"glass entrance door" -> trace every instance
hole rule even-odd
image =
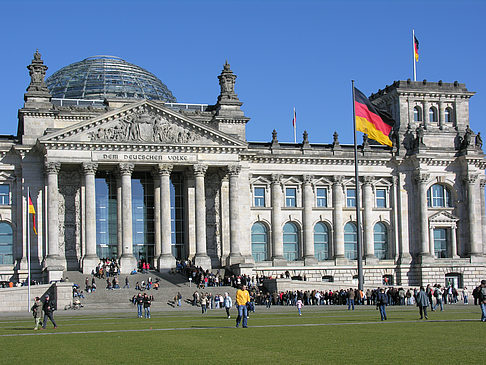
[[[155,243],[154,238],[154,187],[153,178],[149,172],[135,172],[132,176],[132,231],[133,249],[134,255],[139,263],[144,262],[150,263],[152,268],[154,265],[154,247]]]

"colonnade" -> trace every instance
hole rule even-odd
[[[314,209],[316,198],[312,184],[313,176],[309,175],[303,175],[302,190],[302,230],[303,234],[302,257],[306,265],[313,265],[317,263],[314,250],[314,228],[315,220]],[[341,260],[345,261],[344,232],[345,191],[344,187],[345,177],[341,175],[334,175],[332,189],[332,207],[333,233],[332,242],[333,252],[329,254],[337,261]],[[282,205],[284,201],[283,192],[283,185],[281,175],[274,173],[271,177],[271,194],[272,260],[276,266],[284,262],[282,232],[283,221],[282,214]],[[373,217],[372,211],[374,206],[373,183],[375,178],[365,175],[362,179],[363,199],[362,212],[364,224],[363,246],[364,250],[363,255],[368,260],[375,260],[374,252]],[[393,249],[397,240],[389,228],[389,247],[395,253],[402,253],[401,247]],[[397,182],[394,178],[391,187],[392,210],[396,210],[396,204],[395,191]]]
[[[172,253],[171,227],[170,177],[173,168],[171,164],[157,164],[152,172],[155,179],[154,190],[154,247],[156,264],[159,270],[168,269],[175,267],[175,259]],[[121,189],[117,190],[119,223],[121,223],[119,248],[120,268],[122,273],[129,273],[136,267],[137,263],[133,253],[132,210],[132,174],[135,168],[134,163],[120,163],[117,167],[121,183]],[[82,166],[85,194],[84,204],[85,248],[82,259],[83,273],[89,274],[99,261],[96,252],[96,201],[95,180],[96,172],[99,167],[97,163],[85,162]],[[193,263],[206,269],[211,267],[211,262],[207,253],[206,234],[206,211],[205,178],[208,166],[204,164],[196,164],[191,166],[195,182],[195,236],[196,250]],[[59,162],[48,161],[45,166],[47,177],[48,193],[47,197],[48,255],[46,259],[47,266],[52,267],[60,265],[59,245],[58,186],[58,177],[61,166]],[[238,179],[241,168],[238,164],[226,166],[229,177],[230,229],[230,251],[231,263],[237,263],[243,260],[241,252],[238,219],[239,204],[238,199]]]

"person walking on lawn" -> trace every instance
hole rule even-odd
[[[247,328],[247,321],[248,315],[247,304],[250,300],[250,296],[248,290],[247,292],[246,287],[244,284],[241,288],[237,290],[236,297],[236,303],[238,311],[238,316],[236,320],[236,328],[238,328],[241,321],[242,319],[243,321],[243,328]]]
[[[417,306],[419,307],[420,319],[423,319],[424,316],[426,320],[427,318],[428,320],[427,312],[427,308],[430,303],[429,300],[428,296],[423,286],[421,286],[416,299]]]
[[[53,317],[53,313],[55,309],[53,303],[50,299],[49,295],[45,295],[45,300],[43,306],[44,315],[42,329],[45,329],[47,324],[48,317],[54,326],[54,329],[57,329],[57,325]]]

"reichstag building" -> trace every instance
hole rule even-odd
[[[353,146],[341,144],[336,132],[331,143],[310,143],[306,132],[300,143],[279,143],[276,131],[268,142],[250,142],[244,133],[249,120],[235,91],[236,76],[226,62],[219,76],[220,93],[214,105],[180,103],[155,75],[120,58],[104,56],[88,58],[64,67],[45,79],[47,67],[37,51],[28,67],[31,79],[18,114],[18,136],[0,136],[0,279],[25,280],[28,270],[28,237],[30,237],[32,278],[57,281],[67,269],[91,273],[101,258],[119,258],[122,273],[129,273],[143,260],[162,271],[174,268],[177,260],[189,260],[207,269],[230,268],[233,272],[276,277],[287,271],[308,281],[353,285],[357,276],[356,182],[354,176]],[[370,96],[370,101],[387,109],[396,121],[391,137],[393,147],[378,145],[365,137],[358,147],[362,204],[364,277],[366,286],[382,285],[384,279],[398,286],[453,282],[457,287],[472,287],[486,272],[485,159],[480,135],[469,128],[469,100],[474,94],[462,83],[398,81]],[[27,219],[29,190],[36,213],[36,235]]]

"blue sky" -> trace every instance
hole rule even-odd
[[[152,72],[166,84],[180,102],[215,104],[219,92],[218,77],[226,58],[237,76],[236,88],[245,112],[251,119],[247,126],[247,138],[251,141],[269,141],[274,127],[281,142],[293,142],[292,107],[297,109],[297,140],[301,141],[302,131],[307,129],[311,143],[331,143],[334,130],[339,133],[341,143],[352,143],[352,115],[351,80],[355,79],[358,87],[368,96],[396,80],[412,78],[411,32],[413,27],[420,42],[420,58],[416,79],[421,80],[452,82],[457,80],[478,94],[471,99],[470,110],[471,128],[486,135],[483,121],[486,102],[486,74],[483,67],[486,54],[486,1],[304,1],[143,1],[92,1],[18,1],[4,0],[0,2],[0,31],[2,35],[0,114],[1,125],[0,134],[17,134],[17,110],[23,105],[23,96],[29,80],[27,67],[36,48],[40,51],[50,74],[71,63],[99,54],[119,56]]]

